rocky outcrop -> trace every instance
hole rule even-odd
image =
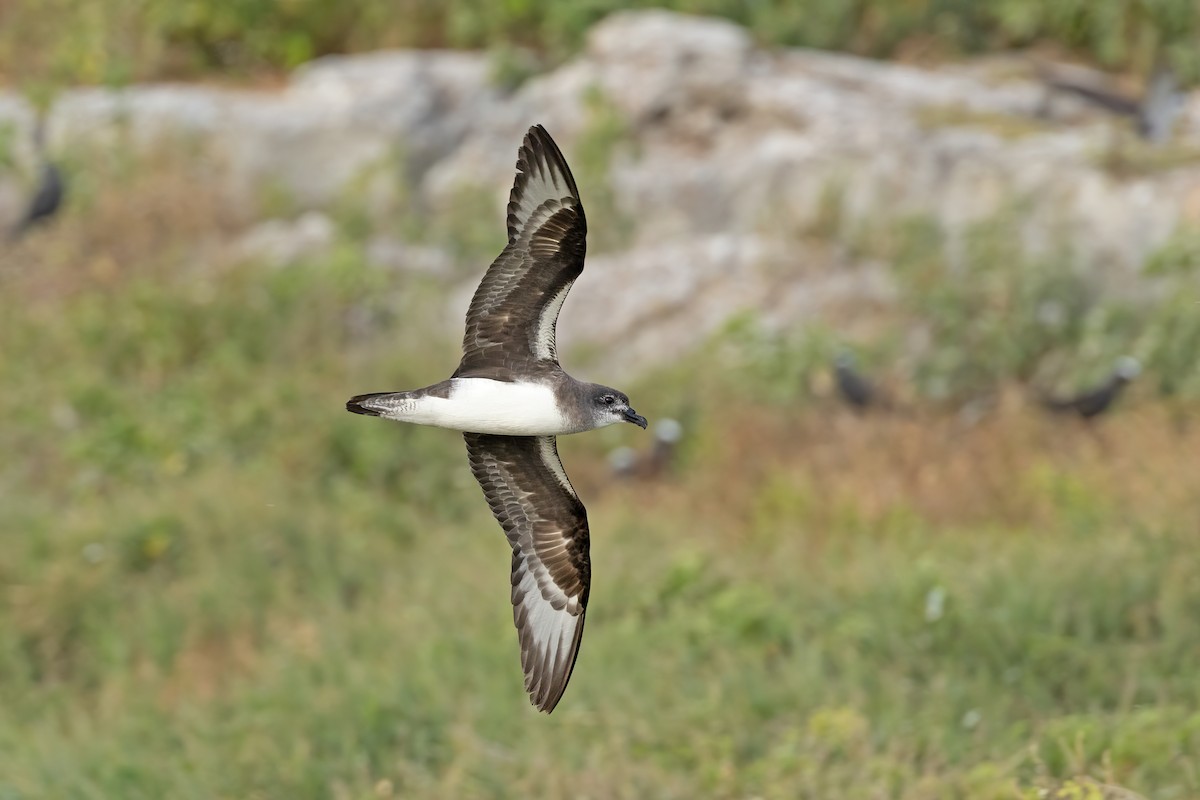
[[[371,207],[457,214],[465,190],[493,198],[497,225],[511,177],[515,147],[529,123],[543,122],[590,183],[582,186],[585,203],[600,203],[627,228],[622,237],[595,236],[589,267],[580,282],[589,300],[571,302],[563,323],[563,342],[623,342],[647,361],[675,353],[735,313],[751,308],[790,323],[855,297],[885,303],[890,294],[887,265],[850,263],[840,247],[807,247],[808,233],[830,237],[918,214],[937,220],[951,243],[971,223],[1012,208],[1021,215],[1024,244],[1033,251],[1066,237],[1081,258],[1116,285],[1129,286],[1146,259],[1181,225],[1200,225],[1200,98],[1188,97],[1168,153],[1151,169],[1107,170],[1101,155],[1112,149],[1117,124],[1076,104],[1050,108],[1031,67],[1015,57],[928,69],[810,51],[764,51],[755,46],[747,32],[725,21],[653,11],[613,14],[595,28],[580,56],[508,93],[493,85],[486,55],[443,51],[395,52],[322,59],[299,69],[283,91],[252,92],[178,85],[74,90],[61,96],[50,121],[52,150],[118,145],[149,154],[173,149],[206,161],[229,202],[252,221],[266,188],[289,195],[298,212],[324,209],[353,193]],[[445,276],[467,275],[431,242],[404,242],[383,225],[366,253],[373,263]],[[329,230],[309,216],[306,223],[261,228],[233,249],[281,262],[308,251],[281,242],[293,233],[327,242]],[[11,96],[0,96],[0,117],[24,132],[32,122],[28,107]],[[470,288],[466,284],[453,296],[452,330]]]
[[[800,321],[893,302],[895,293],[882,264],[854,264],[798,243],[752,234],[719,233],[644,245],[623,252],[593,255],[565,307],[559,326],[563,342],[602,342],[603,348],[592,348],[605,373],[618,375],[634,366],[658,363],[689,351],[740,312],[752,311],[757,321],[772,329],[786,329]],[[458,297],[456,306],[464,311],[469,295]]]
[[[348,188],[366,181],[367,191],[381,192],[385,201],[397,182],[418,182],[428,166],[451,154],[463,137],[478,110],[494,102],[495,91],[489,86],[486,57],[478,54],[443,51],[388,52],[349,57],[330,57],[300,68],[283,91],[236,91],[184,85],[135,86],[124,90],[81,89],[65,92],[56,103],[49,120],[52,148],[61,151],[113,147],[156,158],[170,152],[205,160],[228,202],[253,216],[265,190],[285,194],[298,209],[317,209],[337,201]],[[32,126],[32,111],[11,101],[0,104],[0,121],[6,116],[22,132]],[[389,171],[399,164],[399,175]]]

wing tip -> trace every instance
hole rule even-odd
[[[522,657],[525,674],[525,687],[532,705],[540,712],[549,715],[554,711],[562,698],[570,681],[578,658],[586,616],[586,607],[579,615],[570,647],[569,660],[561,660],[555,659],[552,663],[532,664],[526,661],[526,653],[532,653],[523,649]]]
[[[577,662],[585,622],[591,575],[586,514],[582,504],[547,463],[543,443],[554,437],[519,437],[464,433],[471,470],[511,546],[510,597],[525,688],[531,704],[540,712],[550,714],[561,700]],[[556,528],[563,541],[555,541],[545,563],[538,551],[535,522],[546,524],[541,533]],[[529,496],[540,492],[551,492],[558,500],[546,506],[530,506]],[[514,500],[522,509],[512,508]]]
[[[533,162],[540,162],[561,174],[571,195],[578,199],[578,192],[572,172],[562,151],[548,131],[539,123],[530,127],[524,137],[519,157],[526,155],[532,158]],[[530,160],[526,159],[526,164],[532,164]]]
[[[525,222],[530,210],[526,209],[522,215],[522,202],[525,190],[533,179],[544,174],[557,189],[561,179],[562,186],[560,190],[579,202],[579,192],[570,168],[561,150],[542,124],[533,124],[526,132],[519,149],[516,165],[516,174],[510,194],[506,220],[510,242],[516,238]]]
[[[541,151],[548,151],[552,153],[556,153],[561,156],[561,152],[553,138],[541,123],[536,123],[527,130],[523,138],[522,149],[535,153]]]

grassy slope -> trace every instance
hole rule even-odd
[[[0,278],[0,449],[11,455],[0,464],[0,798],[20,798],[595,797],[1009,797],[1083,773],[1160,798],[1200,794],[1200,682],[1200,557],[1194,544],[1200,501],[1193,475],[1200,433],[1177,429],[1148,401],[1110,420],[1100,438],[1043,420],[1014,401],[971,429],[946,416],[856,419],[817,405],[770,402],[704,380],[688,365],[628,389],[650,417],[687,410],[692,436],[678,477],[652,486],[615,486],[604,480],[604,451],[639,432],[612,430],[564,441],[564,458],[590,508],[596,580],[586,642],[569,692],[552,718],[534,714],[524,696],[507,602],[506,546],[467,471],[459,438],[448,432],[385,425],[341,412],[349,393],[432,381],[454,361],[454,342],[407,345],[443,290],[365,269],[352,242],[324,263],[279,270],[207,267],[184,242],[223,223],[201,190],[173,194],[150,177],[8,253]],[[145,224],[151,209],[162,209],[163,225]]]

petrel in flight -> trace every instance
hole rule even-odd
[[[538,125],[529,130],[518,153],[517,172],[507,207],[508,244],[484,275],[467,312],[462,361],[449,379],[418,390],[357,395],[346,404],[350,412],[464,431],[471,469],[512,548],[511,595],[527,691],[535,707],[549,714],[561,698],[578,655],[590,586],[589,531],[584,507],[566,475],[556,449],[556,437],[627,421],[646,429],[647,421],[630,407],[627,395],[615,389],[574,379],[559,367],[555,343],[556,321],[564,299],[584,267],[586,222],[577,187],[564,157],[545,129]]]

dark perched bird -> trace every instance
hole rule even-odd
[[[655,425],[654,440],[650,452],[644,455],[629,447],[621,447],[612,451],[609,456],[609,462],[614,475],[620,478],[655,478],[669,471],[674,461],[683,432],[683,427],[676,419],[664,418]]]
[[[1160,63],[1148,77],[1142,97],[1131,97],[1109,87],[1102,75],[1076,69],[1046,64],[1039,68],[1039,74],[1047,89],[1074,95],[1112,114],[1133,119],[1140,137],[1152,142],[1161,142],[1168,138],[1185,98],[1175,72],[1165,64]]]
[[[834,369],[837,388],[840,396],[848,405],[859,411],[863,411],[877,402],[877,393],[869,381],[856,370],[856,359],[852,353],[842,350],[835,356]]]
[[[60,168],[47,157],[45,146],[45,130],[44,121],[39,118],[34,131],[34,142],[39,164],[38,181],[31,199],[23,214],[12,228],[9,235],[10,240],[15,241],[19,239],[33,227],[51,219],[60,209],[65,193],[65,182]]]
[[[1117,360],[1113,373],[1103,384],[1074,396],[1063,398],[1048,396],[1042,398],[1043,405],[1051,411],[1061,413],[1075,413],[1087,421],[1107,411],[1128,383],[1140,374],[1141,367],[1136,358],[1124,356]]]
[[[1169,138],[1177,118],[1184,105],[1185,95],[1181,89],[1176,74],[1170,68],[1160,64],[1150,76],[1136,118],[1138,131],[1142,138],[1152,142],[1162,142]]]
[[[620,390],[571,378],[559,365],[555,340],[556,319],[569,290],[584,267],[586,222],[576,183],[560,150],[541,125],[529,130],[519,150],[515,178],[507,208],[508,243],[484,275],[467,312],[462,361],[449,379],[418,390],[357,395],[347,402],[349,412],[464,431],[470,466],[512,549],[511,597],[527,691],[537,709],[550,713],[563,695],[577,658],[590,590],[589,531],[585,509],[560,463],[555,437],[624,422],[648,426]]]

